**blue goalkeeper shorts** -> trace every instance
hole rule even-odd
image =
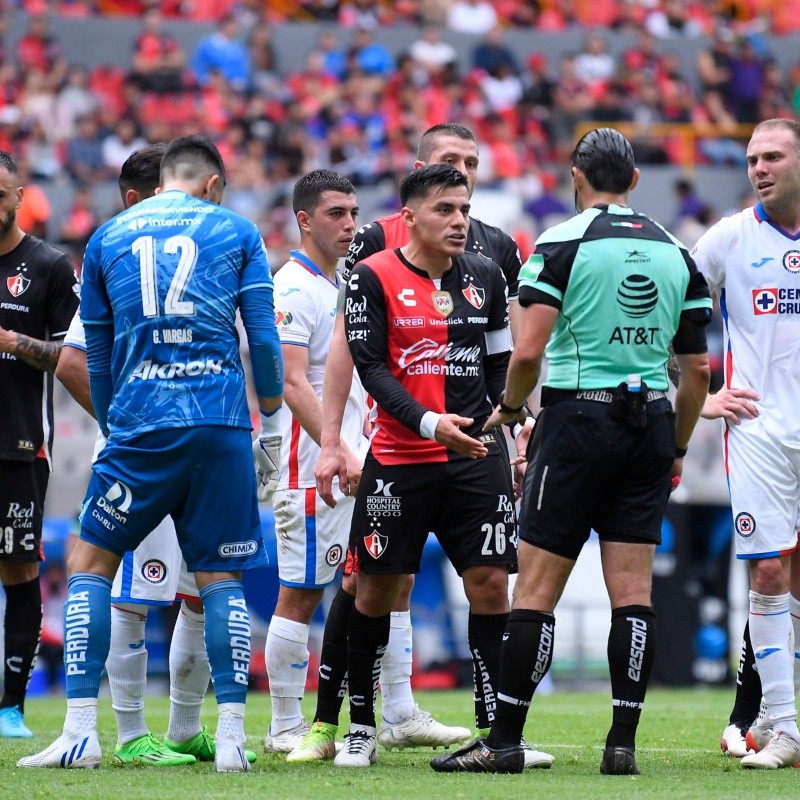
[[[81,539],[119,555],[132,550],[169,514],[173,519],[181,549],[189,571],[237,571],[264,566],[268,561],[261,531],[250,435],[248,430],[226,427],[203,426],[147,432],[117,443],[111,437],[95,463],[81,514]]]

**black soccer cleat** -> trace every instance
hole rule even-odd
[[[640,771],[636,762],[634,752],[632,749],[624,747],[605,747],[600,767],[601,774],[612,775],[639,775]]]
[[[452,753],[447,753],[433,758],[430,763],[432,769],[438,772],[471,772],[494,773],[523,773],[525,759],[521,745],[504,748],[493,748],[487,745],[484,739],[479,738]]]

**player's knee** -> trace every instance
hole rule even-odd
[[[490,614],[503,613],[508,610],[508,578],[507,571],[503,568],[477,567],[465,571],[463,577],[465,591],[473,613]]]

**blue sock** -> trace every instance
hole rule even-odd
[[[110,601],[112,580],[103,576],[86,573],[75,573],[68,580],[68,598],[64,604],[64,660],[66,675],[67,698],[98,698],[101,675],[110,649],[111,609]]]
[[[199,591],[205,611],[205,641],[217,703],[244,703],[246,698],[251,647],[251,628],[241,582],[233,580],[226,580],[207,585]]]

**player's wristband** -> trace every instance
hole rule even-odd
[[[263,411],[260,412],[261,426],[261,430],[259,435],[261,438],[266,437],[281,436],[281,424],[280,426],[281,415],[278,413],[282,407],[282,405],[273,411],[268,413]]]
[[[423,415],[420,421],[419,428],[420,437],[435,441],[436,429],[439,421],[442,415],[432,411],[426,411]]]
[[[676,458],[680,459],[685,457],[687,455],[688,449],[689,448],[685,448],[677,447],[676,445]]]

